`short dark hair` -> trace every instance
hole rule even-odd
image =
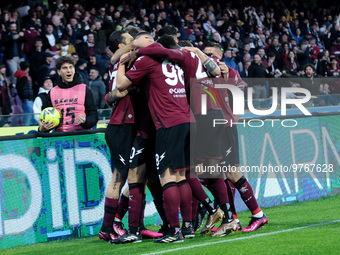
[[[224,52],[223,49],[219,43],[208,41],[204,47],[204,48],[211,47],[215,48],[221,52],[222,53]]]
[[[177,49],[181,47],[178,45],[173,37],[174,36],[168,35],[163,35],[163,36],[159,38],[157,42],[161,44],[164,47],[170,49]]]
[[[161,37],[165,35],[171,35],[171,36],[175,35],[177,38],[177,28],[175,26],[171,25],[169,25],[162,27],[158,32],[158,36]]]
[[[304,66],[304,71],[305,71],[307,67],[311,67],[315,73],[315,69],[314,65],[310,64],[308,64]]]
[[[125,43],[126,39],[124,36],[121,36],[125,33],[127,33],[123,30],[119,31],[116,31],[112,32],[109,38],[108,44],[109,42],[109,49],[114,53],[119,47],[117,46],[121,43]]]
[[[58,58],[56,62],[56,66],[57,70],[60,70],[62,65],[65,63],[68,63],[73,65],[74,66],[75,64],[74,59],[70,56],[63,56],[59,58]]]
[[[88,69],[91,70],[97,70],[95,71],[99,72],[99,70],[97,66],[92,66]]]
[[[178,44],[180,47],[193,47],[192,43],[188,42],[190,41],[186,41],[182,40],[184,41],[179,41]]]
[[[145,31],[142,31],[140,32],[133,38],[136,39],[143,35],[147,35],[152,37],[152,36],[149,32]]]
[[[23,70],[25,70],[30,67],[29,63],[27,61],[24,61],[20,62],[19,66],[20,64],[20,69]]]
[[[132,26],[133,25],[129,25],[125,28],[125,32],[130,34],[133,38],[140,32],[142,31],[140,28]]]

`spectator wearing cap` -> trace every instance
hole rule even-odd
[[[50,76],[45,76],[42,80],[41,85],[40,83],[41,87],[39,88],[39,92],[37,96],[34,101],[33,106],[34,117],[38,124],[39,120],[39,114],[41,113],[42,109],[44,109],[49,106],[48,101],[48,94],[51,89],[52,89],[53,85],[53,84],[52,80]]]
[[[83,83],[87,85],[88,87],[89,83],[89,74],[87,70],[87,61],[85,59],[81,58],[79,58],[78,62],[77,60],[77,65],[75,67],[75,71],[80,74],[83,79]]]
[[[96,66],[92,66],[90,69],[89,74],[89,79],[90,79],[89,83],[89,87],[92,91],[95,101],[95,103],[97,107],[97,109],[104,109],[106,105],[105,101],[106,87],[103,81],[101,76],[100,76],[98,68]]]
[[[40,76],[40,78],[46,76],[51,76],[52,80],[52,81],[56,81],[55,78],[56,73],[56,69],[53,65],[53,63],[54,55],[48,52],[45,52],[44,55],[43,61],[41,65],[39,70]],[[40,85],[41,81],[41,79],[39,83]]]

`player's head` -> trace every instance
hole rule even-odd
[[[193,44],[188,41],[179,41],[178,44],[180,47],[195,47],[192,45]]]
[[[213,42],[209,42],[205,45],[204,52],[207,55],[211,55],[219,59],[221,59],[223,55],[223,51],[221,45],[218,43]]]
[[[70,56],[64,56],[57,59],[56,66],[58,74],[60,75],[63,82],[69,83],[73,81],[73,79],[75,72],[75,66],[74,59]]]
[[[138,33],[135,38],[136,44],[138,48],[143,48],[148,46],[155,42],[151,34],[145,31],[141,31],[143,32]]]
[[[128,33],[124,31],[115,31],[110,35],[109,40],[109,48],[113,53],[120,48],[130,43],[132,39],[132,36]]]
[[[129,34],[134,38],[138,33],[142,31],[140,28],[130,25],[129,25],[125,28],[125,32]]]
[[[178,42],[177,35],[178,31],[176,27],[172,25],[168,25],[163,27],[158,31],[158,38],[163,37],[161,36],[167,35],[172,36],[174,38],[175,42]]]
[[[161,44],[164,47],[170,49],[177,49],[181,47],[176,43],[176,42],[172,36],[168,35],[163,35],[165,36],[160,37],[157,42]]]

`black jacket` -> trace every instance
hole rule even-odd
[[[98,118],[97,107],[96,107],[92,91],[87,87],[86,86],[85,106],[86,122],[82,125],[85,129],[89,129],[96,125],[97,121],[98,123]],[[79,84],[83,84],[83,81],[81,76],[77,73],[75,73],[74,77],[73,82],[69,83],[66,83],[61,80],[61,77],[57,80],[56,85],[63,89],[67,89]],[[49,91],[48,98],[49,103],[48,107],[53,107],[51,100],[50,93]]]
[[[4,59],[12,59],[14,56],[14,40],[11,33],[9,33],[4,37],[3,42],[3,44],[5,48],[4,53]],[[18,51],[19,57],[22,58],[23,56],[22,48],[22,44],[27,41],[26,37],[20,37],[15,41],[17,41]]]

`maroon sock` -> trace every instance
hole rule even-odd
[[[139,227],[140,225],[140,219],[142,212],[144,188],[144,184],[142,183],[132,183],[134,184],[129,184],[129,194],[130,192],[129,199],[129,227]]]
[[[150,191],[153,197],[153,200],[156,208],[162,220],[163,224],[163,226],[168,226],[167,218],[166,217],[164,208],[163,203],[163,194],[162,187],[159,181],[157,182],[148,184],[148,188]]]
[[[145,208],[146,206],[146,199],[145,199],[146,197],[144,192],[143,196],[142,205],[142,209],[140,219],[140,225],[141,227],[144,223]]]
[[[192,191],[189,184],[188,184],[187,180],[184,180],[177,183],[180,195],[180,205],[181,213],[183,221],[187,222],[191,222],[192,220]]]
[[[180,195],[177,184],[176,182],[169,182],[162,187],[163,191],[164,203],[164,207],[167,219],[170,227],[174,228],[176,227],[180,227],[179,218],[180,197]]]
[[[208,179],[208,181],[211,185],[213,188],[215,197],[220,205],[222,204],[229,203],[227,188],[225,184],[223,179],[219,178],[220,179]]]
[[[111,227],[112,227],[116,211],[117,211],[118,201],[118,199],[113,199],[106,197],[105,198],[105,203],[104,212],[103,225],[105,225]]]
[[[250,184],[244,176],[243,176],[235,183],[234,184],[235,188],[238,189],[239,193],[240,193],[241,197],[248,208],[252,213],[253,215],[256,214],[261,211],[261,209],[258,204],[256,199],[252,188]]]
[[[193,195],[192,200],[192,219],[193,221],[196,220],[198,207],[199,202]]]
[[[194,197],[208,210],[209,214],[213,214],[215,211],[215,209],[213,203],[210,199],[209,197],[204,190],[200,181],[196,178],[195,177],[193,178],[190,177],[190,172],[187,172],[186,174],[186,178],[191,188],[193,197]]]
[[[235,205],[235,191],[236,193],[235,186],[227,179],[226,178],[225,183],[227,187],[229,200],[230,206],[230,208],[233,214],[234,219],[238,219],[238,218]]]
[[[214,191],[214,195],[215,195],[217,200],[219,203],[220,207],[223,211],[225,215],[225,216],[223,219],[223,223],[226,223],[232,220],[233,220],[232,211],[231,213],[230,207],[228,193],[226,185],[223,179],[221,178],[217,179],[208,179],[208,180],[212,186]]]
[[[117,211],[115,215],[115,218],[117,218],[121,220],[123,219],[128,210],[129,200],[128,196],[127,198],[124,194],[122,194],[119,202],[118,205]]]

